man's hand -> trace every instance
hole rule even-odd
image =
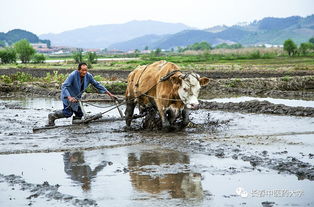
[[[111,100],[118,100],[118,97],[117,97],[108,91],[107,90],[107,94],[113,99]]]
[[[118,100],[118,97],[114,95],[109,96],[114,100]]]
[[[68,96],[68,99],[69,101],[75,103],[73,102],[77,102],[77,101],[74,97]]]

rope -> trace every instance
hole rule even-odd
[[[163,98],[159,98],[151,96],[146,94],[142,94],[142,95],[152,98],[162,100],[175,101],[183,101],[181,99],[177,99]]]
[[[85,105],[89,105],[93,106],[97,108],[108,108],[112,106],[101,106],[89,103],[84,103]]]

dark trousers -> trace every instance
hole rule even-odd
[[[83,117],[83,113],[80,106],[78,107],[78,111],[73,111],[71,107],[64,104],[63,103],[64,109],[62,110],[65,117],[67,117],[67,118],[72,116],[74,112],[75,116],[75,117],[79,118]]]

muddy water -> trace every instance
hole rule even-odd
[[[0,206],[94,206],[175,206],[264,206],[281,205],[295,206],[314,205],[313,193],[314,185],[314,150],[314,119],[305,117],[276,116],[200,110],[192,112],[191,117],[195,125],[181,132],[171,133],[164,133],[153,131],[140,131],[136,129],[140,122],[135,123],[135,130],[129,131],[123,130],[124,122],[120,121],[97,123],[55,129],[33,133],[31,128],[45,124],[47,114],[61,106],[60,101],[53,99],[27,98],[25,99],[1,99],[0,104],[0,173]],[[94,113],[107,110],[86,105],[87,111]],[[68,118],[55,122],[59,125],[71,123]],[[119,116],[118,111],[114,110],[108,116]],[[108,107],[108,104],[94,103],[102,107]]]

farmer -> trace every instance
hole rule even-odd
[[[108,94],[111,98],[117,99],[117,97],[110,93],[107,89],[94,79],[92,75],[87,72],[88,68],[86,63],[80,63],[78,66],[78,70],[73,71],[68,77],[63,84],[61,88],[61,98],[64,107],[63,110],[56,111],[48,115],[48,126],[54,126],[56,119],[72,117],[73,113],[76,115],[73,118],[72,123],[75,123],[76,120],[80,120],[82,118],[83,114],[78,102],[78,99],[80,99],[83,93],[90,83],[96,88],[97,88],[100,93],[104,93]]]

